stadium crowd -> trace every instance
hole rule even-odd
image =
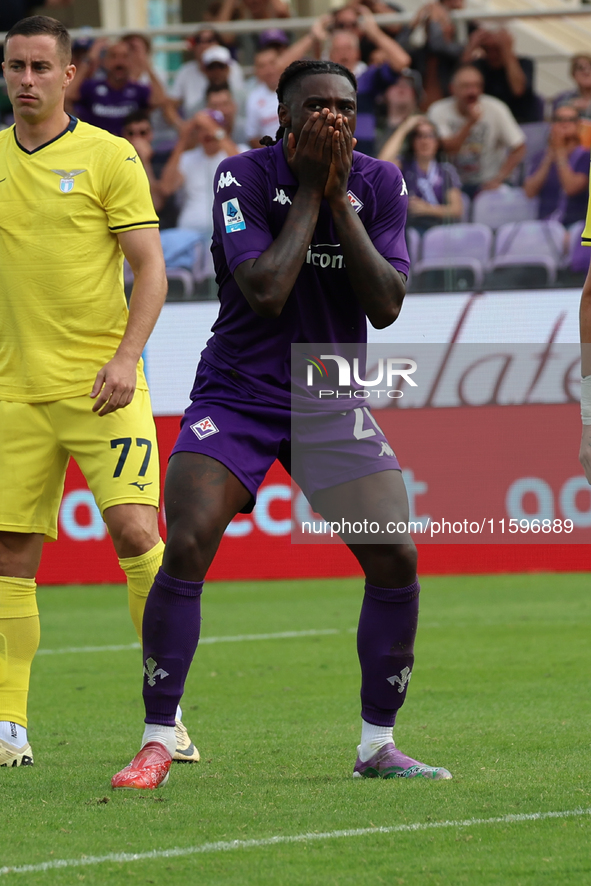
[[[565,226],[560,262],[569,254],[569,228],[584,220],[589,177],[591,118],[591,56],[577,55],[570,64],[574,87],[546,102],[534,91],[534,62],[516,55],[510,31],[467,21],[455,22],[449,12],[463,6],[463,0],[436,0],[421,7],[408,25],[379,27],[374,14],[402,9],[383,0],[368,0],[365,5],[353,2],[317,18],[308,33],[296,40],[288,30],[289,7],[281,0],[213,0],[198,31],[188,40],[189,58],[166,83],[153,66],[150,39],[142,33],[129,33],[116,42],[102,38],[74,43],[76,76],[68,91],[67,110],[78,118],[130,139],[147,172],[161,226],[168,267],[185,267],[199,282],[213,274],[208,244],[212,231],[211,208],[216,168],[225,158],[259,146],[261,137],[273,139],[278,127],[276,87],[281,73],[296,58],[329,59],[347,67],[358,80],[357,150],[401,166],[411,198],[408,225],[421,236],[433,226],[473,221],[472,201],[487,190],[507,195],[507,220],[553,220]],[[286,29],[270,28],[258,34],[224,35],[223,23],[236,18],[286,18]],[[529,200],[529,208],[515,217],[511,189],[518,188]],[[2,124],[12,122],[6,113]]]

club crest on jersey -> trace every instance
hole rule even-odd
[[[237,198],[227,201],[222,204],[222,208],[226,233],[231,233],[243,230],[247,227]]]
[[[347,196],[356,213],[360,212],[364,205],[354,193],[350,189],[347,193]]]
[[[61,192],[65,194],[69,193],[73,190],[75,182],[74,181],[74,177],[88,171],[84,169],[73,170],[70,172],[63,170],[52,169],[51,171],[61,176],[59,187]]]
[[[219,430],[210,417],[205,417],[190,426],[195,435],[201,440],[214,434],[219,433]]]

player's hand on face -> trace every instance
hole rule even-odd
[[[591,426],[587,425],[583,425],[582,434],[579,456],[579,460],[584,470],[586,478],[589,484],[591,484]]]
[[[353,150],[357,142],[353,136],[349,125],[348,118],[338,114],[335,124],[335,130],[332,137],[332,153],[330,169],[324,193],[325,198],[329,200],[346,197],[348,181],[353,161]]]
[[[99,370],[90,397],[96,400],[92,408],[92,412],[97,412],[101,416],[111,413],[128,405],[132,400],[135,392],[137,372],[137,361],[120,355],[116,355]]]
[[[288,164],[301,185],[306,185],[323,193],[331,163],[332,153],[332,146],[331,142],[334,131],[335,116],[325,107],[321,112],[316,112],[310,116],[302,128],[296,144],[294,133],[289,133],[287,145],[287,160]]]

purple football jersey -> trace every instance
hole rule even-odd
[[[254,395],[290,406],[290,344],[300,342],[343,343],[366,343],[366,317],[350,284],[328,202],[322,201],[318,220],[307,255],[294,287],[279,317],[271,319],[259,317],[252,309],[232,276],[236,267],[246,260],[258,258],[278,236],[284,224],[298,186],[284,156],[282,143],[272,147],[253,150],[224,160],[217,170],[214,185],[214,228],[212,248],[221,305],[211,338],[202,354],[203,360],[223,372],[229,373]],[[399,169],[394,165],[354,152],[348,187],[348,196],[376,249],[395,268],[408,276],[409,262],[404,233],[408,198],[405,184]]]
[[[87,80],[82,84],[79,99],[77,103],[78,115],[83,121],[106,130],[120,137],[124,119],[131,113],[137,110],[145,110],[149,109],[150,87],[133,82],[129,82],[121,89],[113,89],[106,80]]]

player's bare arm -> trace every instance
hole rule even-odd
[[[99,370],[90,397],[96,400],[92,410],[102,416],[124,407],[131,403],[135,392],[137,365],[143,350],[157,320],[166,297],[167,285],[164,263],[158,229],[150,228],[118,233],[118,237],[122,250],[134,273],[134,283],[131,296],[127,327],[120,344],[113,358]]]
[[[330,167],[332,151],[331,142],[334,131],[335,116],[326,108],[311,114],[303,127],[298,139],[290,131],[286,144],[287,162],[298,180],[299,186],[281,233],[268,249],[257,258],[245,261],[236,268],[234,275],[236,280],[252,309],[260,316],[270,318],[279,316],[292,289],[304,262],[316,223]]]
[[[338,116],[332,142],[332,162],[325,192],[325,196],[330,205],[335,226],[338,233],[350,283],[366,314],[374,328],[384,328],[392,324],[398,317],[405,294],[405,284],[397,270],[377,251],[347,196],[347,184],[352,164],[354,141],[347,117]]]
[[[580,306],[581,372],[583,379],[591,377],[591,268],[590,268],[583,287]],[[583,424],[579,459],[584,469],[587,480],[591,485],[591,424]],[[586,392],[586,387],[591,388],[587,383],[583,382],[581,395],[583,422],[586,422],[585,415],[586,410],[584,401],[591,398]]]

